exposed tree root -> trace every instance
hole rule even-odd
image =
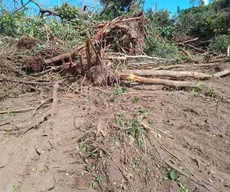
[[[35,109],[32,116],[34,116],[39,109],[45,104],[49,102],[53,101],[53,97],[51,97],[47,99],[41,102],[42,103],[38,105]]]
[[[24,134],[31,130],[35,128],[36,129],[39,125],[45,121],[51,116],[52,116],[56,114],[56,107],[58,100],[58,92],[59,84],[57,83],[55,83],[53,91],[53,98],[52,96],[53,101],[51,107],[52,108],[43,115],[43,116],[33,123],[26,128],[25,129],[22,133]]]

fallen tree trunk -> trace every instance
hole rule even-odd
[[[212,75],[203,73],[196,72],[184,71],[177,71],[159,70],[126,70],[121,73],[121,75],[128,75],[133,74],[139,76],[143,76],[147,77],[154,76],[167,76],[176,78],[191,77],[198,79],[209,79],[213,76]]]
[[[146,84],[147,84],[164,85],[176,87],[193,87],[197,85],[197,82],[181,81],[177,81],[162,79],[157,79],[142,77],[134,75],[129,75],[128,78],[129,79],[135,82]]]
[[[227,69],[225,70],[214,74],[214,77],[220,77],[225,76],[229,74],[230,74],[230,69]]]

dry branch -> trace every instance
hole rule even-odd
[[[190,53],[186,50],[182,48],[179,49],[188,57],[189,61],[187,62],[193,62],[194,61]]]
[[[198,52],[201,53],[206,53],[207,51],[203,49],[198,48],[190,44],[186,44],[180,43],[177,45],[181,46],[186,47],[186,46],[193,49]]]
[[[107,22],[99,24],[93,26],[93,28],[97,28],[104,27],[104,26],[112,23],[116,23],[117,21],[120,22],[129,22],[130,21],[143,19],[143,17],[141,16],[139,17],[134,17],[122,19],[120,18],[116,18],[112,21],[111,22]]]
[[[5,78],[1,79],[0,78],[0,83],[2,81],[6,81],[18,83],[27,84],[42,85],[50,85],[54,83],[52,82],[41,82],[29,81],[17,80]]]
[[[55,11],[50,9],[46,9],[42,7],[39,3],[34,0],[30,0],[30,2],[33,2],[37,7],[38,5],[39,10],[41,14],[41,16],[51,16],[51,15],[55,16],[59,16],[59,14]]]
[[[196,72],[184,71],[176,71],[158,70],[126,70],[121,73],[121,75],[128,75],[133,74],[139,76],[143,76],[147,77],[154,76],[165,76],[177,78],[190,77],[192,77],[198,79],[209,79],[213,76],[212,75],[203,73]]]
[[[135,59],[140,59],[140,58],[152,60],[156,60],[169,61],[173,61],[165,58],[156,57],[152,57],[147,55],[138,55],[132,56],[134,55],[128,55],[120,53],[110,53],[110,55],[107,55],[104,59],[116,60],[120,60]],[[116,56],[117,55],[119,56]]]
[[[196,67],[209,67],[217,65],[220,65],[222,63],[206,63],[202,64],[194,64],[191,66]]]
[[[226,62],[230,62],[230,57],[224,57],[226,58],[214,59],[209,61],[209,63],[216,63],[221,62],[222,63]]]
[[[181,81],[177,81],[162,79],[157,79],[142,77],[130,74],[127,78],[135,82],[146,84],[147,84],[164,85],[176,87],[193,87],[197,85],[197,82]]]
[[[6,111],[0,111],[0,114],[15,113],[18,113],[27,112],[35,109],[33,108],[27,108],[25,109],[14,110]]]
[[[190,39],[182,42],[176,43],[179,45],[181,45],[192,42],[199,40],[199,38],[197,37],[192,39]]]

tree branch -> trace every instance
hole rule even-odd
[[[41,17],[44,16],[51,16],[51,15],[55,16],[59,16],[59,15],[56,11],[48,9],[43,8],[41,5],[34,0],[29,0],[32,2],[36,5],[37,5],[40,11],[41,15]]]

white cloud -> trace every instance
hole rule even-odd
[[[209,0],[203,0],[205,5],[209,4]]]

